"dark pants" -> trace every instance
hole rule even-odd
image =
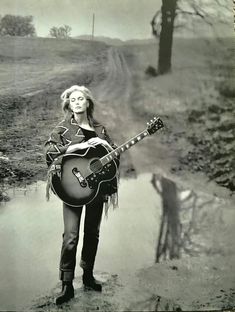
[[[72,281],[74,278],[74,274],[76,263],[76,256],[77,246],[79,238],[79,232],[81,216],[83,207],[73,207],[63,203],[63,210],[64,226],[63,241],[61,253],[60,264],[60,279],[64,281]],[[83,269],[93,270],[99,239],[100,222],[101,222],[103,207],[103,201],[102,197],[97,196],[90,204],[86,205],[84,228],[83,247],[82,246],[81,260],[80,264]]]

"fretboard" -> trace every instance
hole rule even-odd
[[[117,148],[101,158],[100,160],[103,166],[110,162],[112,160],[118,157],[119,155],[127,150],[143,139],[150,134],[148,132],[147,130],[144,130],[136,136],[132,138]]]

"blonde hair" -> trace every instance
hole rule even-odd
[[[71,112],[70,108],[69,107],[70,100],[69,98],[73,91],[78,91],[82,92],[85,97],[89,102],[89,106],[87,109],[87,116],[90,124],[92,125],[96,122],[93,117],[94,107],[95,101],[93,96],[90,90],[84,86],[74,85],[64,91],[61,95],[62,104],[62,108],[65,113],[67,113]]]

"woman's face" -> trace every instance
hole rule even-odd
[[[73,92],[72,92],[69,98],[70,104],[69,103],[70,108],[74,113],[81,114],[85,112],[86,112],[87,108],[89,107],[89,103],[84,94],[80,91],[75,91]]]

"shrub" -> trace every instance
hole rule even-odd
[[[145,74],[149,76],[154,77],[158,76],[158,73],[156,69],[152,66],[148,66],[145,71]]]

